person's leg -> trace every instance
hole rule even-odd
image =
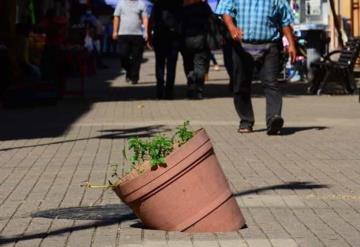
[[[178,56],[179,49],[179,45],[178,41],[174,40],[170,40],[172,41],[169,41],[169,45],[167,48],[167,56],[166,61],[167,59],[166,65],[167,69],[166,82],[165,96],[168,100],[173,98],[173,93],[176,74],[176,67]]]
[[[202,50],[204,51],[199,51],[195,53],[194,58],[194,74],[196,86],[196,97],[200,100],[203,96],[203,95],[205,76],[207,73],[209,66],[210,61],[209,56],[209,51],[207,50]]]
[[[194,54],[188,49],[187,48],[183,48],[181,51],[181,52],[183,59],[183,64],[184,70],[187,80],[187,96],[188,98],[192,98],[194,96],[195,92],[195,81],[193,75],[194,66],[193,61]]]
[[[130,74],[130,79],[133,84],[135,84],[138,82],[139,78],[140,69],[142,61],[144,48],[144,40],[142,36],[138,35],[135,35],[131,37],[131,42],[130,55],[132,59],[131,61],[129,70]]]
[[[243,129],[251,129],[254,124],[255,120],[253,110],[251,99],[251,88],[252,78],[254,67],[254,61],[251,55],[245,52],[242,48],[240,44],[234,42],[232,52],[233,63],[232,70],[233,74],[232,75],[233,81],[234,105],[237,112],[240,118],[240,126],[239,131]]]
[[[125,35],[121,35],[120,34],[118,44],[119,42],[119,55],[121,63],[121,67],[126,71],[126,77],[128,80],[129,74],[129,60],[130,48],[129,37]]]
[[[233,65],[232,56],[232,44],[230,40],[226,39],[225,38],[225,42],[222,47],[223,56],[223,60],[225,68],[230,78],[229,83],[229,89],[232,93],[233,89],[233,74],[232,69]]]
[[[218,71],[220,68],[218,64],[217,60],[213,52],[211,50],[209,54],[210,56],[210,60],[213,64],[213,69],[216,71]]]
[[[154,40],[155,61],[155,66],[156,78],[157,88],[156,86],[157,92],[157,98],[161,99],[162,98],[164,97],[164,87],[165,79],[164,81],[165,71],[165,66],[166,52],[162,46],[161,42]]]
[[[182,56],[183,60],[183,64],[184,72],[186,76],[190,73],[191,70],[193,70],[193,66],[191,61],[192,61],[190,53],[185,47],[182,47],[180,50],[180,52]],[[190,84],[188,83],[187,83],[188,85]]]
[[[265,54],[261,70],[260,71],[260,78],[263,84],[266,100],[266,118],[268,129],[271,122],[274,117],[281,118],[282,102],[282,96],[280,88],[280,84],[278,82],[277,77],[279,72],[280,66],[280,51],[278,46],[274,44],[270,47],[269,51]]]
[[[217,65],[218,64],[214,54],[211,50],[209,53],[210,53],[210,61],[214,64],[212,65]]]

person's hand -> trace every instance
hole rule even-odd
[[[235,27],[230,28],[229,30],[231,37],[234,41],[236,41],[240,42],[242,40],[243,36],[243,32],[238,28],[234,26]]]
[[[117,32],[113,32],[112,37],[113,40],[117,40],[118,38],[118,33]]]
[[[145,42],[147,43],[148,41],[148,37],[147,33],[144,33],[143,37]]]
[[[288,49],[287,49],[290,60],[292,64],[294,64],[296,60],[296,53],[297,55],[296,46],[294,45],[289,45]]]
[[[146,44],[149,49],[153,49],[153,41],[151,36],[150,35],[146,43]]]

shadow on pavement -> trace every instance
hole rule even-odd
[[[279,136],[285,136],[294,134],[298,132],[314,130],[318,130],[319,131],[329,129],[329,127],[321,126],[309,126],[307,127],[283,127],[280,132]],[[268,129],[263,128],[265,129],[259,129],[253,131],[255,132],[264,132]]]
[[[170,131],[171,130],[163,125],[153,125],[151,126],[140,127],[136,128],[120,129],[102,130],[98,132],[104,133],[94,137],[73,139],[61,141],[43,143],[41,144],[10,147],[11,148],[4,148],[0,149],[0,151],[8,151],[16,149],[28,148],[60,144],[73,142],[80,141],[84,141],[94,139],[126,139],[132,137],[137,137],[142,138],[151,137],[157,134]],[[6,132],[7,136],[0,136],[0,140],[4,139],[6,140],[13,139],[18,139],[19,133],[15,132]],[[31,134],[34,132],[23,133],[22,138],[27,134]]]
[[[313,130],[317,130],[319,131],[328,129],[330,127],[320,126],[310,126],[308,127],[285,127],[281,130],[280,135],[286,136],[287,135],[291,135],[296,133],[299,132]]]
[[[81,220],[92,220],[96,222],[93,222],[69,227],[65,227],[61,229],[47,232],[43,232],[25,235],[17,235],[9,237],[0,237],[0,245],[8,243],[23,241],[40,238],[45,238],[50,236],[59,235],[76,231],[80,231],[92,228],[98,227],[102,227],[120,223],[120,222],[132,220],[137,219],[137,218],[127,206],[123,204],[109,204],[111,205],[106,205],[87,207],[81,207],[65,208],[53,209],[32,213],[31,217],[35,218],[42,217],[40,218],[58,219]]]
[[[26,235],[21,234],[9,237],[9,238],[0,236],[0,245],[10,243],[35,239],[42,239],[47,237],[52,236],[60,235],[73,232],[85,230],[97,227],[103,227],[115,224],[119,223],[118,222],[117,220],[110,220],[106,221],[101,221],[90,223],[75,226],[69,227],[65,227],[58,230],[51,231],[47,232],[43,232]]]
[[[137,218],[132,212],[130,208],[123,204],[107,204],[109,205],[104,205],[84,207],[80,207],[62,208],[40,211],[30,214],[34,218],[41,218],[58,219],[81,220],[109,221],[119,222],[136,219]]]
[[[248,190],[236,193],[234,193],[234,196],[238,197],[239,196],[243,196],[251,194],[260,193],[265,191],[274,190],[309,190],[314,189],[329,188],[329,185],[322,184],[318,184],[311,182],[290,182],[283,184],[275,185],[264,187]]]
[[[113,88],[108,87],[102,90],[91,93],[89,99],[94,102],[121,101],[146,100],[156,100],[156,86],[155,82],[139,82],[139,84]],[[225,79],[217,79],[209,80],[204,89],[204,99],[227,98],[232,98],[232,94],[227,83],[228,79],[224,78]],[[285,97],[292,97],[304,95],[307,95],[306,91],[308,86],[304,83],[290,83],[282,85]],[[186,95],[187,89],[187,85],[183,84],[181,85],[175,85],[174,90],[174,100],[189,100]],[[263,88],[260,83],[255,83],[252,87],[252,97],[256,98],[260,98],[264,97]],[[219,81],[219,83],[214,83],[214,81]],[[110,80],[105,83],[110,83]]]

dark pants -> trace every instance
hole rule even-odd
[[[126,77],[133,82],[137,82],[139,79],[139,75],[142,59],[144,48],[144,38],[140,35],[119,35],[119,53],[121,61],[121,66],[125,69],[126,73]]]
[[[205,76],[209,69],[209,53],[208,49],[203,51],[199,51],[193,52],[184,51],[183,53],[184,59],[184,66],[186,73],[187,77],[188,87],[190,90],[194,90],[197,92],[203,92],[205,77]]]
[[[199,36],[189,37],[185,37],[185,44],[183,48],[182,53],[184,61],[184,69],[187,77],[188,89],[196,91],[196,93],[202,93],[204,86],[205,76],[209,69],[210,57],[210,53],[208,47],[207,49],[205,38],[200,35]]]
[[[251,88],[254,69],[256,68],[259,73],[259,77],[263,84],[266,101],[266,118],[267,124],[274,115],[281,115],[282,105],[282,97],[279,84],[277,78],[280,66],[280,45],[273,43],[260,59],[254,60],[253,56],[242,49],[240,43],[233,43],[233,81],[234,85],[233,89],[234,93],[234,104],[237,112],[240,118],[240,126],[245,128],[253,126],[255,121],[251,98]]]
[[[232,50],[232,40],[230,40],[227,38],[226,38],[222,47],[223,56],[223,60],[225,68],[230,78],[229,87],[229,89],[232,93],[233,89],[233,79],[232,75],[233,73],[233,69]]]
[[[210,60],[213,64],[214,65],[218,65],[218,63],[215,56],[213,52],[210,51],[209,56],[210,56]]]
[[[164,97],[169,99],[173,98],[173,94],[176,72],[176,67],[178,56],[179,49],[180,45],[178,39],[174,39],[170,37],[168,39],[164,39],[164,37],[159,37],[154,39],[154,46],[156,62],[156,69],[157,91],[157,97],[162,98]],[[166,80],[165,77],[165,66],[166,68]]]

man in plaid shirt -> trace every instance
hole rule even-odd
[[[266,98],[266,114],[267,134],[270,135],[278,134],[284,123],[281,113],[282,105],[282,97],[277,79],[280,68],[280,60],[282,45],[281,41],[283,34],[289,42],[288,53],[292,62],[294,62],[296,54],[296,49],[291,26],[294,20],[291,9],[287,0],[220,0],[216,10],[217,14],[222,15],[225,23],[233,40],[233,73],[232,78],[234,82],[234,102],[236,110],[240,118],[240,122],[239,133],[247,133],[251,132],[255,121],[254,116],[251,99],[251,85],[255,68],[258,72],[263,85]]]

